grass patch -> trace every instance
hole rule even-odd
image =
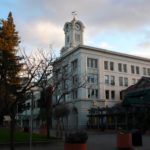
[[[15,131],[14,136],[14,141],[17,142],[28,142],[30,138],[30,134],[28,133],[23,132]],[[5,128],[0,128],[0,143],[6,143],[10,141],[10,130]],[[32,141],[36,141],[34,142],[39,141],[46,141],[47,139],[46,137],[38,134],[32,134]]]

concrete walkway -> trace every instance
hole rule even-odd
[[[88,150],[117,150],[116,143],[116,133],[97,132],[90,132],[88,133],[89,137],[87,142]],[[63,150],[64,145],[63,142],[54,142],[56,143],[46,144],[38,145],[34,145],[32,148],[32,150]],[[134,147],[133,150],[150,150],[150,135],[144,135],[142,136],[143,142],[143,146],[138,148]],[[24,145],[26,146],[17,147],[16,150],[29,150],[29,145]],[[1,150],[8,150],[10,149],[5,147],[1,148],[0,149]]]
[[[116,133],[102,133],[96,134],[94,133],[92,134],[93,133],[89,134],[89,138],[87,143],[88,145],[88,150],[117,150],[116,137]],[[138,147],[133,147],[133,150],[150,150],[150,136],[146,135],[144,135],[143,137],[142,135],[143,145],[144,146]]]

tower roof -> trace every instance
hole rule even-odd
[[[61,50],[61,54],[67,53],[66,52],[71,50],[72,48],[77,46],[79,45],[83,45],[83,33],[84,27],[83,23],[75,18],[75,15],[72,20],[70,22],[66,22],[63,29],[65,34],[65,45]]]
[[[71,26],[72,26],[77,23],[81,25],[82,29],[85,28],[84,24],[79,20],[78,20],[74,17],[70,22],[66,22],[63,29],[65,30],[66,26],[70,25]]]

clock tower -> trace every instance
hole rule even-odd
[[[62,48],[61,53],[62,55],[70,50],[75,47],[79,45],[83,45],[83,36],[84,26],[82,22],[78,20],[76,20],[75,16],[71,22],[66,22],[64,26],[65,40],[65,46]]]

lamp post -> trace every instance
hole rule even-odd
[[[32,140],[33,126],[33,102],[34,98],[33,91],[31,91],[31,108],[30,121],[30,150],[32,150]]]

